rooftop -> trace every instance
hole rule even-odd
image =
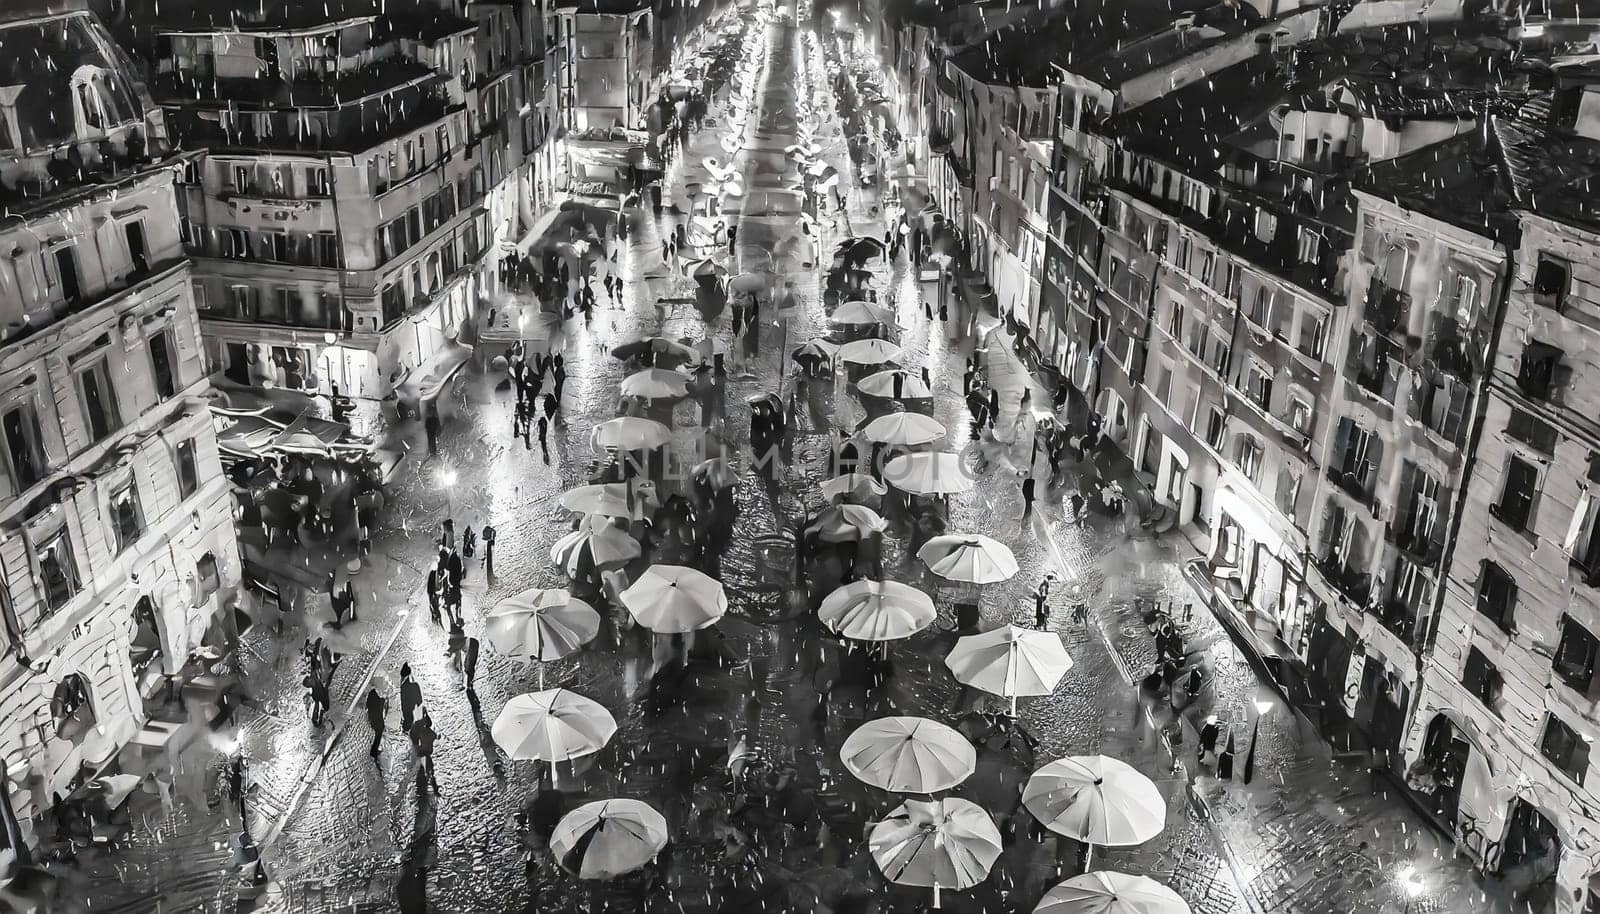
[[[1600,229],[1600,161],[1600,142],[1554,126],[1552,114],[1552,96],[1541,94],[1531,98],[1511,114],[1493,118],[1491,124],[1503,159],[1505,183],[1515,206],[1526,208],[1543,215],[1580,225],[1592,230]]]
[[[1358,186],[1364,191],[1395,201],[1408,208],[1491,237],[1510,238],[1515,230],[1514,221],[1508,218],[1509,197],[1500,178],[1502,171],[1493,141],[1484,131],[1477,130],[1370,167],[1358,179]]]
[[[0,99],[13,104],[18,136],[0,128],[0,152],[46,152],[70,143],[98,141],[114,126],[142,122],[147,107],[140,95],[132,71],[97,21],[85,12],[0,23]],[[73,95],[75,86],[98,97],[97,122],[81,122]]]

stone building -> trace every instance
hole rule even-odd
[[[655,100],[650,91],[654,69],[652,33],[656,23],[649,0],[557,0],[555,7],[557,26],[555,38],[562,50],[558,60],[558,96],[563,125],[571,133],[618,127],[632,129],[640,127],[646,106]]]
[[[0,8],[0,368],[0,745],[11,779],[4,787],[24,820],[113,760],[165,701],[168,683],[194,670],[191,657],[207,638],[225,635],[228,599],[241,574],[233,532],[232,497],[222,473],[206,395],[208,384],[189,264],[184,255],[174,181],[193,160],[170,157],[164,117],[151,104],[131,64],[88,12],[29,13],[43,4],[21,3]]]
[[[152,62],[152,88],[182,146],[209,153],[179,175],[185,242],[195,261],[196,287],[211,368],[230,383],[377,398],[384,396],[455,337],[479,294],[479,266],[493,230],[486,209],[489,168],[473,132],[480,78],[473,22],[424,4],[348,2],[325,4],[270,3],[246,10],[216,10],[212,4],[163,3],[152,11],[157,26],[143,49]]]
[[[1600,912],[1599,782],[1589,750],[1600,733],[1600,590],[1600,534],[1600,422],[1600,209],[1587,178],[1600,163],[1600,93],[1579,83],[1536,94],[1513,114],[1494,118],[1493,129],[1520,229],[1502,324],[1490,340],[1486,405],[1453,551],[1448,555],[1443,597],[1404,746],[1413,785],[1429,793],[1460,835],[1460,845],[1488,871],[1552,885],[1556,912]]]

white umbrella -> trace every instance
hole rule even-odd
[[[946,430],[944,426],[929,416],[912,412],[898,412],[881,416],[868,423],[862,432],[868,440],[889,445],[919,446],[932,443],[944,437]]]
[[[862,379],[857,383],[857,388],[860,393],[881,398],[896,398],[895,389],[896,377],[899,378],[900,388],[899,399],[926,399],[932,397],[932,389],[918,374],[898,369],[877,372]]]
[[[956,786],[973,772],[976,762],[975,750],[965,737],[951,727],[920,717],[892,716],[871,721],[856,729],[845,741],[839,756],[848,770],[864,783],[894,792],[929,794]]]
[[[709,627],[727,613],[728,603],[722,584],[699,571],[679,565],[657,564],[650,567],[620,595],[620,601],[638,623],[658,633],[685,633]]]
[[[636,416],[625,416],[606,421],[595,426],[591,433],[591,445],[597,451],[609,448],[632,450],[651,449],[663,446],[671,439],[671,430],[660,422]]]
[[[887,492],[887,487],[869,475],[856,473],[847,473],[821,483],[820,489],[824,497],[830,500],[841,498],[858,502],[875,501]]]
[[[583,879],[608,879],[638,870],[653,860],[667,843],[667,823],[661,814],[643,802],[631,799],[611,799],[587,803],[566,814],[557,824],[550,838],[551,853],[561,867]]]
[[[1058,635],[1052,632],[1031,630],[1012,625],[1006,625],[992,631],[960,638],[944,661],[958,681],[1010,699],[1012,716],[1016,714],[1016,699],[1020,696],[1050,695],[1073,664]]]
[[[887,526],[886,521],[874,510],[866,506],[851,504],[842,504],[828,506],[806,525],[806,531],[814,534],[824,542],[835,543],[859,540],[872,533],[882,532]]]
[[[763,273],[750,273],[746,272],[734,277],[729,283],[729,288],[736,291],[751,292],[758,292],[769,287],[773,278],[771,274]]]
[[[611,714],[597,702],[564,688],[514,695],[491,726],[491,734],[497,745],[513,759],[562,762],[592,754],[600,750],[616,732],[617,726]]]
[[[883,469],[883,481],[907,493],[916,495],[951,494],[969,491],[974,486],[974,478],[957,454],[940,452],[903,454],[891,459]]]
[[[1018,572],[1018,564],[1010,548],[989,537],[979,534],[953,534],[933,537],[918,552],[918,557],[936,574],[949,580],[978,584],[995,583],[1009,579]]]
[[[599,615],[589,604],[562,590],[534,588],[501,600],[485,618],[485,635],[491,646],[502,654],[546,661],[556,660],[573,652],[596,636],[600,625]]]
[[[1130,875],[1112,871],[1094,871],[1066,880],[1049,890],[1034,909],[1033,914],[1192,914],[1189,905],[1172,889],[1147,877]]]
[[[630,505],[627,485],[622,483],[580,485],[561,494],[559,501],[563,507],[575,513],[603,515],[617,517],[632,517],[635,509]]]
[[[622,381],[619,388],[622,395],[652,399],[662,399],[686,396],[689,379],[677,371],[658,368],[647,368],[630,375]]]
[[[578,575],[585,555],[600,569],[615,568],[641,556],[642,548],[635,538],[607,521],[604,517],[594,516],[582,521],[577,529],[559,538],[551,548],[550,559],[570,575]]]
[[[832,314],[829,319],[836,323],[855,325],[862,325],[878,323],[886,324],[895,323],[895,317],[891,312],[862,300],[851,300],[840,305]]]
[[[1092,845],[1125,846],[1140,844],[1158,835],[1165,826],[1166,803],[1155,784],[1126,763],[1104,756],[1065,757],[1041,767],[1030,778],[1023,791],[1023,803],[1041,824],[1053,831]]]
[[[872,338],[845,343],[838,349],[838,355],[841,360],[857,364],[876,365],[892,361],[901,355],[901,347],[887,340]]]
[[[865,641],[885,641],[906,638],[928,627],[937,618],[937,611],[932,599],[915,588],[899,582],[862,580],[849,583],[836,589],[825,597],[818,609],[819,622],[843,637]]]
[[[933,891],[933,906],[938,909],[941,889],[963,890],[982,882],[1001,853],[1001,836],[993,820],[976,804],[959,797],[931,801],[906,800],[885,819],[871,826],[868,835],[869,850],[876,864],[889,880],[898,884],[931,887]]]

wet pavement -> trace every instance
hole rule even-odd
[[[169,816],[147,797],[130,847],[85,857],[77,879],[97,911],[235,911],[239,822],[210,778],[234,739],[251,762],[248,831],[264,848],[269,880],[256,911],[450,911],[815,910],[853,884],[910,911],[927,893],[886,885],[860,849],[861,826],[898,802],[841,772],[836,749],[860,721],[892,711],[955,721],[964,697],[943,666],[956,588],[932,580],[893,534],[885,558],[887,576],[925,588],[941,606],[943,625],[892,647],[896,676],[879,695],[837,691],[827,720],[815,720],[817,671],[829,649],[810,616],[793,618],[785,595],[791,561],[773,537],[819,503],[834,423],[868,411],[841,387],[812,383],[813,405],[774,495],[743,465],[734,534],[719,566],[733,609],[700,643],[717,646],[727,659],[698,661],[666,702],[651,688],[652,646],[636,632],[538,668],[483,651],[471,700],[447,657],[447,635],[430,621],[421,588],[441,518],[498,529],[494,574],[470,560],[464,605],[470,633],[497,600],[530,587],[567,586],[547,553],[571,521],[555,499],[589,478],[589,427],[616,414],[616,389],[626,370],[609,349],[644,335],[731,338],[729,313],[707,323],[691,301],[693,285],[662,266],[662,225],[641,217],[625,249],[626,301],[568,325],[565,425],[553,431],[549,461],[511,436],[513,398],[496,373],[465,373],[436,459],[406,461],[367,565],[355,578],[361,602],[334,685],[334,724],[313,730],[303,707],[298,653],[305,632],[292,618],[283,636],[258,625],[240,658],[253,704],[240,710],[238,736],[206,736],[181,758],[189,775]],[[1186,542],[1129,537],[1113,519],[1066,523],[1054,492],[1024,522],[1015,454],[993,453],[975,490],[950,500],[950,530],[986,533],[1013,547],[1021,572],[982,591],[983,624],[1032,623],[1032,588],[1050,571],[1092,594],[1088,623],[1074,622],[1058,585],[1051,618],[1075,664],[1052,696],[1023,700],[1022,721],[1040,740],[1035,762],[986,750],[977,775],[955,791],[1003,815],[1030,768],[1061,755],[1102,753],[1126,760],[1156,780],[1168,802],[1167,831],[1141,847],[1096,851],[1094,864],[1168,881],[1202,914],[1262,911],[1476,910],[1465,865],[1420,864],[1436,844],[1421,826],[1347,777],[1283,712],[1267,715],[1251,789],[1219,783],[1193,765],[1194,731],[1174,730],[1136,686],[1155,654],[1132,598],[1192,601],[1178,568]],[[580,887],[519,835],[514,816],[538,787],[533,766],[501,758],[487,729],[510,696],[538,688],[539,678],[598,700],[616,716],[620,731],[587,770],[559,777],[567,806],[614,795],[641,798],[665,814],[672,828],[670,884],[625,880],[609,888]],[[765,323],[753,377],[731,381],[726,440],[749,439],[747,396],[778,390],[790,347],[828,330],[818,268],[805,269],[794,216],[758,204],[799,183],[783,154],[801,122],[796,96],[810,94],[821,145],[837,130],[824,56],[800,30],[754,24],[743,49],[760,61],[740,153],[734,159],[744,190],[733,272],[767,263],[769,250],[803,303],[783,326]],[[972,343],[925,316],[903,260],[874,279],[880,302],[895,302],[905,365],[930,367],[934,416],[947,426],[951,450],[969,441],[960,377]],[[792,768],[826,829],[761,826],[727,814],[726,760],[741,744],[757,757]],[[1027,911],[1056,879],[1056,848],[1023,835],[1011,844],[985,885],[944,897],[947,910]],[[1213,680],[1189,717],[1214,712],[1233,721],[1242,740],[1259,684],[1212,620],[1202,615],[1187,624],[1189,650],[1203,649]],[[402,661],[414,670],[439,736],[435,757],[440,797],[419,791],[411,749],[397,728],[396,685]],[[687,185],[708,183],[704,157],[724,161],[725,110],[695,136],[669,172],[669,197],[687,211]],[[853,189],[844,218],[822,217],[822,256],[851,231],[882,233],[875,193]],[[366,752],[371,735],[357,702],[371,682],[392,699],[389,727],[376,763]],[[701,438],[696,405],[686,401],[673,412],[674,451],[691,454]],[[1029,384],[999,337],[990,337],[990,375]],[[1413,861],[1429,882],[1419,899],[1408,898],[1396,873]],[[1010,423],[1017,402],[1009,389],[999,425]],[[827,154],[848,175],[842,142]],[[422,456],[420,429],[410,429],[410,446]]]

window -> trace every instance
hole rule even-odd
[[[236,259],[249,260],[255,256],[251,246],[251,240],[248,232],[242,229],[234,228],[227,228],[223,236],[225,248],[224,252],[225,256]]]
[[[195,607],[201,606],[214,594],[221,588],[218,564],[214,554],[207,552],[197,562],[195,584]]]
[[[1297,351],[1313,359],[1322,360],[1328,335],[1329,319],[1328,315],[1321,313],[1304,313],[1301,319]]]
[[[119,553],[125,550],[137,540],[144,530],[144,524],[138,498],[136,483],[131,476],[125,483],[111,491],[109,505],[116,549]]]
[[[1321,233],[1306,227],[1299,227],[1298,234],[1297,257],[1302,264],[1317,264],[1320,260],[1322,238]]]
[[[197,459],[195,448],[195,439],[189,438],[177,443],[174,457],[176,476],[181,497],[186,499],[195,494],[199,487]]]
[[[1541,741],[1541,754],[1577,784],[1582,785],[1587,772],[1589,747],[1586,740],[1564,722],[1547,712],[1543,737]]]
[[[1202,255],[1197,277],[1202,284],[1210,287],[1215,279],[1216,255],[1215,250],[1205,250]]]
[[[1564,350],[1537,340],[1528,340],[1521,356],[1517,378],[1517,385],[1521,392],[1533,400],[1548,400],[1556,380]]]
[[[1192,242],[1192,237],[1186,234],[1178,233],[1171,259],[1171,263],[1181,269],[1187,270],[1191,254]]]
[[[1300,433],[1306,435],[1310,434],[1313,415],[1313,406],[1304,398],[1297,396],[1290,399],[1287,415],[1288,424]]]
[[[1295,517],[1299,493],[1302,482],[1302,476],[1290,467],[1280,465],[1274,492],[1274,502],[1279,511],[1290,517]]]
[[[404,151],[406,163],[406,172],[408,175],[414,173],[417,169],[416,146],[415,142],[411,140],[407,140],[404,145]]]
[[[67,532],[62,528],[38,544],[36,548],[36,556],[39,568],[39,580],[47,613],[52,614],[64,608],[80,590],[80,584]]]
[[[1249,398],[1264,411],[1271,411],[1271,406],[1273,383],[1273,375],[1258,363],[1252,363],[1246,377],[1246,391]]]
[[[1498,670],[1478,648],[1470,646],[1462,677],[1462,681],[1467,690],[1492,711],[1496,709],[1502,686],[1502,678]]]
[[[1566,684],[1581,693],[1587,694],[1593,685],[1597,652],[1600,652],[1600,640],[1570,616],[1562,615],[1560,622],[1561,637],[1552,662],[1552,671]]]
[[[1567,261],[1549,254],[1540,252],[1533,284],[1534,299],[1539,304],[1559,310],[1563,309],[1570,284],[1570,265]]]
[[[1252,296],[1247,316],[1250,321],[1260,327],[1267,328],[1273,300],[1273,291],[1271,287],[1264,284],[1256,287]]]
[[[1497,563],[1486,560],[1481,563],[1476,600],[1476,607],[1479,613],[1490,619],[1503,631],[1509,633],[1514,631],[1514,611],[1518,593],[1518,587],[1513,578]]]
[[[1242,473],[1252,480],[1256,479],[1262,461],[1263,449],[1259,442],[1251,436],[1240,436],[1237,453],[1237,463]]]
[[[101,357],[78,373],[82,408],[91,441],[99,441],[111,434],[120,426],[115,395],[111,382],[105,357]]]
[[[175,396],[178,387],[174,363],[174,353],[171,332],[169,328],[156,333],[150,337],[147,344],[151,361],[155,389],[160,399],[165,400]]]
[[[51,291],[69,304],[78,302],[82,295],[82,288],[74,245],[68,244],[56,248],[48,257],[45,268],[47,284]]]
[[[0,419],[0,428],[5,440],[8,469],[17,493],[21,493],[43,479],[46,472],[46,463],[42,446],[41,434],[36,412],[30,400],[8,408]]]
[[[1499,499],[1491,508],[1491,514],[1515,530],[1526,530],[1539,481],[1538,470],[1534,465],[1519,457],[1514,456],[1509,459],[1503,475],[1504,482]]]
[[[314,166],[306,168],[306,191],[309,196],[329,196],[331,192],[328,169],[324,166]]]
[[[1222,442],[1225,426],[1225,414],[1222,409],[1212,406],[1209,412],[1205,432],[1206,443],[1213,449],[1219,449]]]
[[[1220,291],[1231,300],[1237,302],[1242,296],[1242,279],[1243,273],[1241,265],[1237,262],[1231,260],[1225,265],[1224,272],[1223,285]]]
[[[1471,328],[1476,320],[1479,301],[1479,284],[1476,278],[1453,272],[1447,278],[1449,297],[1448,309],[1462,328]]]
[[[1171,391],[1172,371],[1165,363],[1157,363],[1155,367],[1155,381],[1151,388],[1157,400],[1164,405],[1168,405]]]
[[[1552,454],[1558,438],[1556,429],[1530,412],[1513,407],[1506,428],[1507,435],[1530,446],[1543,453]]]
[[[254,168],[244,165],[234,165],[232,175],[233,189],[235,193],[244,194],[253,194],[255,189]]]

